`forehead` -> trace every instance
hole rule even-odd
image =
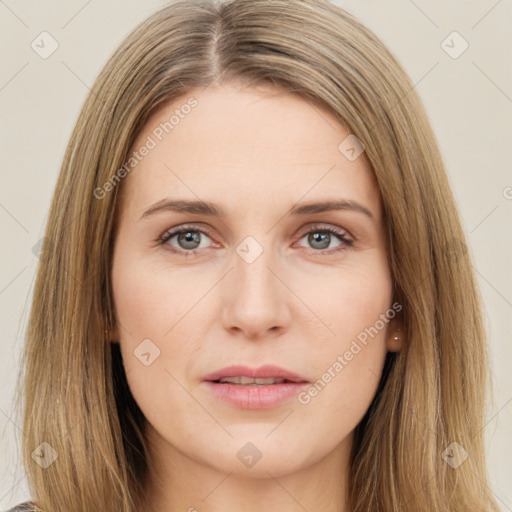
[[[239,85],[230,84],[193,90],[167,104],[151,116],[141,131],[129,154],[141,150],[144,146],[151,147],[137,163],[124,186],[132,204],[139,211],[153,202],[168,196],[186,197],[190,199],[221,197],[227,203],[231,202],[251,208],[251,198],[258,196],[261,205],[262,196],[269,200],[292,204],[307,195],[307,200],[334,194],[357,196],[358,200],[374,203],[379,201],[378,192],[364,151],[356,160],[350,161],[339,148],[350,134],[331,113],[317,105],[269,85],[249,88]]]

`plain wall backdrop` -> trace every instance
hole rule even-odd
[[[512,80],[512,0],[338,0],[338,4],[354,14],[383,40],[406,69],[425,105],[441,148],[474,258],[474,264],[485,304],[495,391],[493,400],[489,405],[485,432],[492,489],[503,510],[512,510],[512,380],[510,366],[512,359]],[[37,244],[42,237],[52,194],[68,139],[88,91],[109,56],[133,27],[166,2],[159,0],[45,0],[0,0],[0,174],[0,217],[2,240],[0,275],[0,390],[0,510],[7,509],[29,497],[20,457],[21,421],[13,412],[15,386],[37,262]]]

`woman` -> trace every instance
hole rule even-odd
[[[498,511],[487,484],[482,432],[487,371],[485,341],[478,293],[463,232],[436,142],[420,101],[404,71],[376,36],[345,11],[324,0],[237,0],[219,3],[194,0],[171,3],[144,22],[122,43],[94,84],[69,142],[52,203],[27,333],[23,453],[35,509],[47,512],[203,510],[452,511]]]

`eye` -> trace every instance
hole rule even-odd
[[[348,237],[347,232],[341,229],[322,225],[315,225],[306,232],[301,238],[301,240],[306,239],[306,241],[316,253],[329,254],[340,251],[352,246],[354,242],[354,240]],[[330,243],[337,239],[340,243],[333,248]],[[331,250],[326,251],[329,247]]]
[[[208,247],[208,245],[202,244],[204,237],[211,239],[207,231],[193,226],[184,225],[167,231],[158,239],[159,243],[180,256],[195,256],[199,249],[203,249]],[[306,241],[311,245],[311,249],[314,253],[329,254],[343,250],[353,245],[354,240],[348,237],[347,233],[341,229],[323,225],[315,225],[303,234],[300,240],[307,239]],[[337,240],[339,244],[333,248],[330,243]]]
[[[158,240],[160,244],[168,246],[174,252],[180,255],[187,256],[195,255],[196,251],[205,247],[206,246],[201,246],[201,238],[205,236],[210,239],[207,232],[196,227],[186,225],[166,231]],[[170,243],[175,237],[175,244]]]

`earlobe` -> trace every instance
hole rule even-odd
[[[397,321],[392,321],[387,334],[386,347],[388,351],[393,352],[398,352],[402,350],[404,346],[405,342],[405,333],[402,326],[401,322]]]
[[[391,352],[396,352],[400,351],[403,347],[403,340],[399,331],[397,331],[397,334],[395,334],[388,340],[387,345],[387,350]]]

